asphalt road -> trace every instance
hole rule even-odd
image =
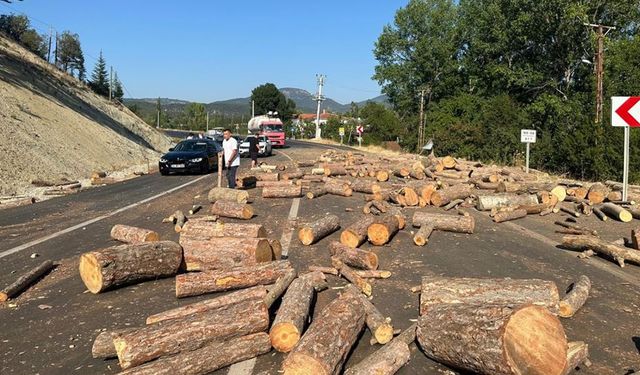
[[[192,204],[205,204],[207,191],[216,183],[217,175],[164,177],[154,174],[116,184],[92,189],[68,196],[0,212],[0,286],[16,280],[20,273],[48,258],[60,263],[57,269],[15,300],[0,305],[0,374],[92,374],[115,373],[119,370],[116,360],[103,361],[91,359],[91,345],[99,330],[142,325],[147,315],[209,297],[175,300],[173,279],[152,281],[95,295],[86,291],[77,272],[78,254],[114,244],[109,238],[110,227],[118,223],[136,225],[158,231],[163,239],[177,240],[177,234],[160,220],[177,209],[188,210]],[[640,317],[639,313],[640,269],[632,264],[621,270],[616,264],[596,257],[586,260],[576,259],[576,254],[555,247],[561,236],[554,234],[553,219],[531,216],[513,223],[494,224],[485,214],[470,211],[477,221],[475,235],[434,232],[426,248],[413,247],[410,228],[399,232],[387,247],[362,246],[378,253],[382,269],[393,271],[391,279],[375,281],[373,303],[400,328],[407,328],[417,316],[418,296],[409,291],[425,275],[484,277],[539,278],[555,281],[561,291],[581,274],[589,275],[593,284],[591,298],[574,318],[562,320],[569,340],[583,340],[590,344],[593,366],[579,374],[630,374],[640,371]],[[296,220],[305,221],[331,213],[338,215],[345,226],[359,218],[363,200],[356,194],[350,198],[326,196],[313,200],[301,199]],[[252,221],[264,224],[270,237],[279,239],[291,229],[288,217],[291,213],[292,199],[261,200],[256,191],[250,191],[257,216]],[[325,244],[340,237],[338,232],[314,246],[304,247],[294,238],[288,251],[291,262],[301,271],[309,265],[327,265],[331,262]],[[219,370],[215,374],[277,374],[283,355],[270,353],[244,366]],[[290,141],[290,147],[278,150],[268,162],[281,163],[296,159],[311,159],[328,147],[299,141]],[[411,360],[398,374],[444,374],[447,368],[426,358],[414,345]],[[582,218],[580,224],[598,229],[606,239],[613,240],[628,234],[634,224],[600,223],[594,218]],[[370,335],[365,331],[348,359],[347,366],[357,362],[377,348],[369,344]],[[335,297],[338,290],[330,289],[319,294],[314,309],[314,314]],[[341,279],[330,277],[331,287],[345,285]]]

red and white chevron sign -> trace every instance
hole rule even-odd
[[[633,97],[612,97],[612,125],[616,127],[640,127],[640,96]]]

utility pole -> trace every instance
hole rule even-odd
[[[207,111],[206,116],[206,130],[208,134],[209,128],[209,111]]]
[[[322,74],[317,74],[318,92],[316,97],[317,105],[316,128],[316,134],[315,138],[320,140],[321,136],[320,121],[321,103],[325,100],[325,98],[322,93],[323,86],[324,84],[324,80],[326,76]]]
[[[51,53],[52,43],[52,36],[53,30],[51,26],[50,27],[49,39],[48,44],[47,61],[49,64],[50,62]]]
[[[55,41],[56,47],[55,45],[54,60],[54,66],[58,67],[58,41],[59,35],[58,37],[58,32],[56,31]]]
[[[418,133],[417,152],[420,153],[422,148],[424,145],[424,131],[423,127],[424,121],[424,109],[425,89],[420,90],[420,107],[419,120]]]
[[[255,117],[255,100],[252,100],[252,118]]]
[[[110,70],[109,87],[109,100],[111,103],[113,96],[113,68],[114,67],[110,66]]]
[[[599,125],[602,121],[603,115],[603,99],[604,63],[604,40],[606,36],[611,30],[615,30],[616,28],[612,26],[607,26],[599,24],[593,24],[585,23],[584,25],[592,28],[595,30],[597,38],[597,50],[596,52],[594,66],[596,78],[596,108],[595,123]]]

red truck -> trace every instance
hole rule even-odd
[[[248,123],[248,130],[252,133],[266,136],[271,142],[273,146],[284,147],[286,143],[285,138],[284,123],[277,117],[277,114],[270,114],[253,117]]]

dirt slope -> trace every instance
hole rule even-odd
[[[153,165],[157,161],[160,152],[166,152],[172,142],[165,135],[149,126],[124,107],[114,105],[90,91],[85,84],[55,69],[44,61],[0,34],[0,195],[21,194],[29,190],[32,179],[58,180],[62,178],[75,179],[87,178],[95,170],[113,171],[149,162]]]

